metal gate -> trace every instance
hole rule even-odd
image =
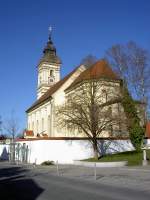
[[[24,142],[23,144],[19,143],[12,142],[10,143],[9,154],[9,161],[12,163],[28,163],[29,151],[28,144],[27,146]]]

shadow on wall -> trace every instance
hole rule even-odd
[[[44,190],[37,185],[33,180],[28,178],[24,175],[28,170],[23,169],[19,167],[11,167],[7,168],[4,168],[0,169],[0,195],[1,199],[5,199],[6,200],[10,199],[19,200],[35,200]]]
[[[107,154],[116,153],[127,151],[130,151],[134,149],[130,142],[128,141],[124,141],[126,140],[122,141],[116,140],[117,141],[113,140],[99,140],[99,149],[101,153],[102,156]]]
[[[9,155],[7,150],[6,147],[4,147],[2,152],[0,156],[0,160],[9,160]]]

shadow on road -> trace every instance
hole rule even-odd
[[[9,200],[35,200],[44,190],[35,183],[35,181],[34,181],[25,175],[26,174],[28,170],[20,168],[21,167],[9,167],[5,168],[0,168],[0,199]]]

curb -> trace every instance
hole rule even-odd
[[[74,165],[77,165],[89,167],[96,167],[94,166],[99,167],[120,167],[127,166],[128,162],[129,161],[124,161],[110,162],[93,162],[79,161],[74,161]]]

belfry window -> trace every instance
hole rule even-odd
[[[50,77],[53,77],[54,75],[54,71],[52,70],[50,70]]]

